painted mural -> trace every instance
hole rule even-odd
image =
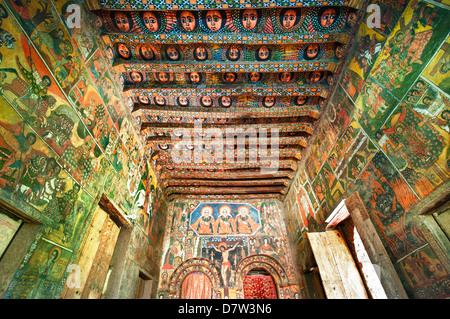
[[[369,28],[364,19],[360,26],[354,46],[355,55],[349,59],[336,89],[327,104],[323,121],[323,126],[314,139],[289,193],[284,201],[290,241],[298,249],[300,257],[304,248],[305,232],[324,231],[326,226],[324,221],[340,201],[357,191],[361,197],[409,296],[413,298],[447,298],[450,294],[448,284],[450,276],[449,258],[432,233],[411,210],[422,199],[448,188],[450,173],[448,149],[450,142],[448,123],[449,105],[448,74],[446,66],[448,62],[448,6],[413,0],[409,1],[373,1],[382,7],[381,27]],[[303,264],[300,258],[296,264]]]
[[[300,33],[309,32],[335,31],[346,27],[347,17],[352,10],[345,7],[336,6],[328,7],[291,8],[275,9],[263,9],[251,8],[235,10],[164,11],[136,11],[131,13],[124,11],[109,11],[104,13],[103,18],[107,30],[113,32],[122,32],[143,34],[192,33],[265,33],[270,34],[296,32]]]
[[[82,12],[81,28],[69,28],[65,20],[68,5],[75,1],[37,1],[30,3],[6,0],[0,2],[0,110],[0,197],[23,213],[38,221],[42,226],[14,277],[2,281],[1,291],[4,298],[59,298],[68,274],[65,268],[75,260],[86,230],[85,225],[92,217],[101,195],[105,194],[116,207],[138,225],[134,239],[134,261],[153,272],[158,270],[151,264],[159,261],[165,206],[153,167],[147,162],[141,139],[130,123],[134,120],[120,95],[110,60],[102,54],[104,44],[97,41],[99,19],[86,11]],[[152,247],[151,255],[146,252]]]
[[[243,276],[252,268],[262,266],[283,282],[284,289],[278,289],[278,298],[297,298],[299,293],[295,271],[291,262],[292,258],[288,245],[288,240],[279,203],[274,201],[236,202],[201,202],[176,200],[171,202],[168,208],[169,219],[166,230],[169,235],[165,240],[158,295],[161,298],[178,298],[182,279],[179,274],[189,263],[202,264],[212,271],[210,279],[218,282],[212,298],[243,298],[242,284]],[[197,270],[205,272],[200,266]],[[185,276],[190,271],[184,271]],[[252,258],[256,259],[250,262]]]

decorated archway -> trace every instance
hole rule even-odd
[[[169,283],[169,294],[171,298],[179,299],[182,294],[182,287],[183,283],[188,276],[192,274],[204,274],[211,282],[211,298],[216,299],[221,299],[221,294],[219,288],[220,283],[219,274],[217,270],[214,266],[209,259],[203,258],[192,258],[187,260],[178,266],[175,270],[170,278]]]
[[[257,254],[259,255],[252,255],[242,260],[239,264],[236,271],[236,276],[237,298],[244,299],[244,282],[247,275],[250,271],[257,269],[262,269],[266,271],[272,278],[276,286],[277,294],[278,298],[283,298],[283,288],[291,285],[289,282],[288,277],[285,271],[278,261],[270,256]]]

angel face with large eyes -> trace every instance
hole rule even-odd
[[[180,56],[179,52],[178,51],[175,47],[171,46],[166,49],[167,58],[170,60],[174,61],[179,60]]]
[[[126,59],[127,59],[131,57],[131,55],[130,51],[127,46],[121,43],[122,44],[119,44],[117,48],[118,50],[118,55],[123,58]]]
[[[282,23],[284,28],[289,29],[293,27],[297,18],[297,14],[295,10],[287,10],[284,14],[282,19]]]
[[[159,105],[160,106],[164,106],[166,103],[164,97],[160,96],[156,96],[155,99],[155,104]]]
[[[202,106],[207,107],[213,106],[212,105],[212,100],[210,96],[202,96],[200,100],[202,105]]]
[[[192,72],[189,74],[189,78],[192,83],[199,83],[200,81],[200,74],[197,72]]]
[[[199,61],[203,61],[207,59],[207,52],[206,48],[202,46],[199,46],[195,48],[194,53],[195,58]]]
[[[180,21],[182,26],[186,31],[190,32],[194,30],[195,29],[195,25],[196,23],[195,18],[192,12],[187,11],[183,11],[180,15]]]
[[[123,32],[127,32],[130,30],[131,26],[130,27],[130,22],[126,14],[122,12],[116,12],[114,15],[114,22],[118,29]]]
[[[232,101],[230,97],[228,96],[222,96],[219,101],[220,101],[221,105],[226,108],[230,107],[232,103]]]
[[[261,78],[261,74],[257,72],[251,72],[249,77],[251,82],[254,83],[258,82]]]
[[[141,73],[139,72],[134,71],[132,72],[131,72],[130,76],[133,82],[138,83],[142,82],[143,79]]]
[[[262,102],[263,102],[263,106],[269,108],[274,106],[275,102],[275,97],[273,96],[265,96]]]
[[[225,81],[229,83],[235,82],[237,75],[235,73],[231,72],[228,72],[224,74],[224,77],[223,75]]]
[[[322,14],[320,18],[320,22],[321,26],[327,28],[331,26],[334,22],[336,18],[336,10],[333,8],[327,8]]]
[[[140,47],[140,54],[141,54],[143,59],[146,60],[151,60],[155,58],[155,53],[154,53],[152,48],[147,44],[145,44]]]
[[[279,76],[281,82],[285,83],[289,82],[292,78],[292,76],[291,72],[282,72]]]
[[[315,59],[319,54],[319,45],[316,43],[311,43],[306,49],[306,55],[307,59]]]
[[[159,26],[158,21],[154,13],[150,12],[144,12],[142,16],[143,22],[147,29],[151,32],[155,32],[158,30]]]
[[[269,59],[270,54],[270,50],[267,46],[263,46],[258,49],[257,53],[260,60],[265,61]]]
[[[164,72],[159,72],[157,75],[158,80],[159,82],[164,84],[169,83],[170,77],[168,73]]]
[[[232,61],[236,61],[239,60],[240,56],[239,48],[235,45],[232,45],[228,48],[227,53],[227,58]]]
[[[189,105],[189,101],[187,97],[183,96],[180,96],[179,95],[178,100],[179,105],[183,106],[187,106]]]
[[[254,9],[248,9],[243,12],[242,21],[242,23],[245,29],[247,30],[251,30],[255,28],[258,20],[258,14],[256,10]]]
[[[314,71],[310,73],[309,78],[309,79],[311,83],[315,83],[319,81],[320,80],[322,75],[320,71]]]
[[[206,14],[206,24],[209,29],[214,32],[218,31],[221,27],[222,23],[222,17],[219,11],[217,10],[209,10]]]

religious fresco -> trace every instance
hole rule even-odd
[[[342,48],[341,44],[327,43],[287,44],[248,45],[244,44],[183,44],[179,45],[122,42],[113,43],[113,49],[114,57],[116,62],[122,62],[126,68],[128,64],[139,62],[144,64],[139,67],[144,69],[147,64],[149,68],[155,68],[155,63],[160,62],[179,62],[184,61],[197,62],[201,62],[204,64],[196,67],[198,68],[205,68],[208,63],[256,61],[257,62],[292,62],[296,61],[311,62],[321,59],[340,60],[342,56],[338,53]]]
[[[220,298],[242,298],[239,285],[242,274],[239,270],[252,256],[274,261],[269,262],[270,267],[281,267],[279,271],[286,274],[285,280],[290,284],[281,292],[283,298],[294,298],[294,294],[298,292],[298,286],[293,283],[296,277],[290,264],[291,254],[288,248],[287,234],[282,219],[282,214],[277,202],[273,201],[237,202],[202,202],[175,200],[168,205],[169,220],[166,226],[166,233],[170,235],[165,238],[165,251],[163,255],[158,296],[166,298],[173,298],[176,293],[171,286],[175,285],[180,288],[174,281],[181,267],[197,258],[203,258],[216,270],[219,278],[219,288]]]
[[[326,105],[322,128],[312,142],[303,164],[299,165],[298,176],[284,202],[289,212],[287,216],[289,230],[302,237],[291,236],[290,241],[302,252],[305,232],[324,231],[326,219],[340,201],[357,191],[361,197],[369,214],[409,296],[413,298],[446,298],[450,293],[448,289],[449,260],[431,232],[411,210],[421,199],[432,196],[449,182],[449,107],[448,74],[446,68],[448,45],[448,26],[445,20],[448,10],[445,6],[434,5],[424,1],[373,1],[390,10],[382,11],[381,27],[370,28],[362,21],[356,37],[360,40],[354,44],[355,55],[348,62],[336,89]],[[303,262],[300,258],[297,262],[300,268]],[[292,216],[299,215],[299,222]]]
[[[411,1],[400,18],[398,23],[391,33],[385,44],[378,60],[372,69],[371,74],[376,81],[392,92],[395,97],[400,98],[406,93],[405,91],[412,85],[416,78],[421,72],[434,53],[440,46],[447,36],[447,31],[450,26],[450,22],[446,18],[447,10],[440,7],[431,5],[423,1]]]
[[[136,11],[132,12],[120,11],[104,11],[102,17],[107,31],[112,32],[146,34],[218,33],[224,34],[243,33],[265,33],[270,34],[294,32],[298,33],[332,31],[337,31],[352,23],[352,19],[347,23],[348,14],[354,11],[349,8],[338,6],[273,9],[260,9],[252,8],[237,10],[165,11]]]
[[[30,258],[26,266],[18,270],[20,277],[16,275],[18,279],[14,281],[12,288],[3,298],[20,299],[34,298],[32,299],[42,298],[49,299],[54,298],[58,291],[58,286],[64,281],[63,279],[73,251],[43,237],[39,241],[36,245],[36,252]],[[34,286],[29,285],[29,281],[36,281]]]
[[[154,169],[145,160],[142,140],[131,123],[134,119],[119,93],[121,89],[115,83],[111,61],[100,52],[104,44],[96,41],[100,20],[93,14],[82,11],[82,28],[68,28],[65,18],[69,2],[36,1],[32,4],[9,0],[0,2],[0,31],[2,38],[0,49],[0,103],[2,112],[0,119],[0,198],[42,224],[36,239],[11,282],[5,281],[6,298],[58,298],[64,288],[67,275],[66,268],[75,258],[86,231],[85,225],[92,217],[101,195],[105,194],[122,214],[133,217],[140,226],[134,235],[135,261],[142,265],[149,265],[147,247],[153,247],[152,262],[157,264],[160,253],[165,207]]]
[[[268,74],[258,74],[229,72],[221,73],[210,73],[194,72],[173,74],[168,72],[148,73],[134,71],[124,75],[126,79],[125,82],[125,88],[132,87],[137,89],[142,88],[170,88],[172,84],[181,88],[196,87],[200,85],[219,87],[222,86],[229,88],[234,86],[239,87],[243,85],[253,84],[256,79],[258,82],[258,87],[264,88],[271,87],[275,85],[283,86],[284,85],[288,86],[301,85],[306,83],[321,86],[331,86],[334,82],[332,73],[324,71],[302,72],[280,72]],[[259,76],[258,79],[251,77]]]
[[[101,0],[99,2],[102,7],[109,9],[134,9],[147,10],[151,9],[160,10],[185,9],[190,9],[194,10],[199,9],[215,9],[238,8],[246,8],[248,5],[247,1],[241,1],[237,2],[233,0],[228,0],[217,2],[209,0],[198,0],[194,2],[188,2],[181,0],[176,0],[168,2],[161,2],[156,0],[136,1],[131,4],[123,3],[117,0]],[[272,6],[281,6],[286,7],[303,5],[303,1],[269,0],[263,0],[255,4],[255,7],[260,8],[264,8]],[[321,5],[325,3],[328,5],[350,5],[355,8],[360,8],[361,4],[356,1],[344,1],[340,0],[324,1],[320,0],[315,2],[317,5]]]

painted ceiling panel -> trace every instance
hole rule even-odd
[[[88,7],[103,20],[102,35],[108,46],[105,54],[114,60],[114,69],[125,98],[144,139],[148,144],[148,153],[160,174],[168,198],[258,198],[278,197],[286,192],[297,169],[297,164],[309,142],[329,96],[333,89],[352,40],[363,1],[275,1],[212,1],[208,0],[144,1],[91,0]]]

